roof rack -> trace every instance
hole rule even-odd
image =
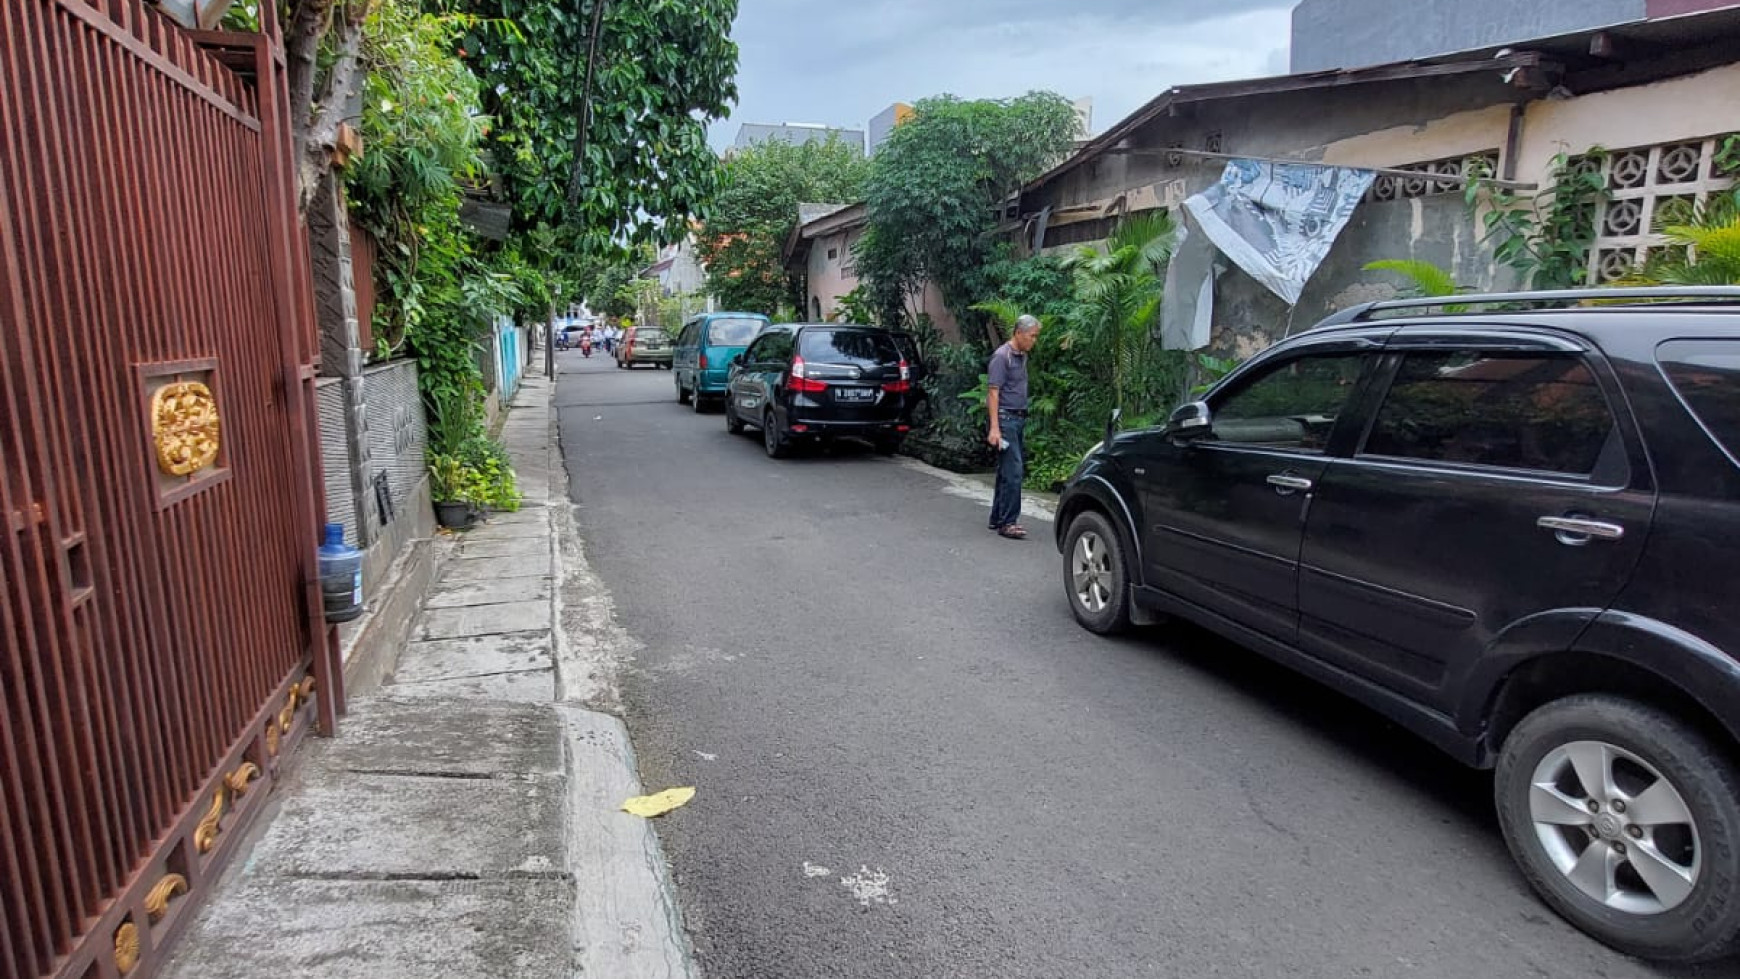
[[[1338,311],[1318,323],[1318,327],[1373,320],[1378,313],[1409,309],[1428,309],[1452,305],[1460,307],[1504,305],[1524,305],[1534,309],[1544,305],[1563,305],[1594,300],[1604,303],[1629,300],[1709,300],[1740,303],[1740,286],[1716,286],[1694,287],[1665,286],[1658,287],[1596,288],[1423,297],[1367,302]]]

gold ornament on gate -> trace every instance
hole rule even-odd
[[[205,817],[200,820],[195,829],[193,839],[198,852],[203,854],[212,851],[221,830],[221,820],[225,810],[226,790],[221,784],[215,791],[212,804]]]
[[[148,892],[143,903],[151,922],[155,923],[165,917],[171,899],[188,891],[187,878],[175,873],[168,873]]]
[[[141,953],[141,939],[138,927],[129,919],[119,927],[114,935],[114,946],[115,950],[114,961],[118,972],[124,975],[131,972],[138,964]]]
[[[160,469],[169,475],[184,476],[205,468],[215,462],[220,446],[220,418],[215,398],[208,386],[195,380],[168,384],[156,390],[151,399],[152,432]]]

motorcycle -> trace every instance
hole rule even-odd
[[[583,338],[580,343],[580,348],[584,357],[589,358],[592,354],[593,344],[591,338]]]

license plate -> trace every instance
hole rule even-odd
[[[874,391],[864,388],[836,388],[834,392],[836,401],[867,402],[874,400]]]

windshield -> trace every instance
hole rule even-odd
[[[838,364],[861,366],[881,366],[897,364],[902,358],[893,340],[885,333],[866,330],[812,330],[802,333],[800,355],[807,363]]]
[[[663,344],[667,342],[667,336],[662,330],[643,328],[637,331],[634,336],[635,342],[646,345]]]
[[[726,346],[737,347],[747,346],[759,333],[764,324],[759,318],[721,318],[712,320],[708,327],[706,345],[722,347]]]

